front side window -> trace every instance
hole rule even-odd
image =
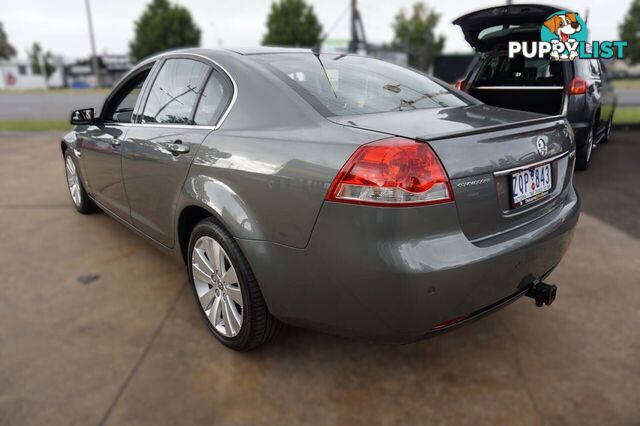
[[[168,59],[164,63],[155,80],[150,90],[143,114],[142,123],[191,124],[192,113],[200,91],[208,66],[200,61],[188,59]]]
[[[332,54],[284,54],[255,55],[255,58],[295,90],[322,114],[326,116],[362,114],[469,105],[469,101],[456,94],[447,87],[436,82],[424,75],[402,67],[371,58]]]
[[[120,123],[131,123],[132,117],[137,100],[141,93],[142,87],[151,69],[148,69],[131,78],[114,96],[107,106],[104,115],[106,121]]]

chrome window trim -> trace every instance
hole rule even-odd
[[[169,124],[147,123],[118,123],[128,125],[132,127],[152,126],[157,127],[168,128],[191,129],[195,128],[202,129],[215,130],[219,129],[235,104],[238,94],[238,87],[236,82],[230,73],[221,65],[213,59],[207,56],[195,53],[177,52],[161,55],[153,58],[155,60],[178,58],[182,56],[190,56],[199,58],[207,61],[226,74],[232,83],[233,93],[228,106],[218,120],[215,125],[211,126],[207,125],[199,125]]]
[[[566,152],[550,157],[543,159],[542,160],[513,168],[492,172],[495,177],[507,175],[513,172],[520,171],[524,170],[551,162],[558,160],[568,155],[569,155],[570,151],[566,151]]]
[[[476,86],[472,88],[475,90],[563,90],[565,86]]]
[[[214,126],[198,125],[173,124],[165,123],[167,124],[157,123],[117,123],[117,124],[126,126],[131,127],[152,127],[161,128],[184,129],[198,129],[211,130],[215,130],[219,127]]]

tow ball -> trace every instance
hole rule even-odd
[[[541,307],[544,305],[548,306],[552,304],[556,297],[557,288],[556,285],[539,282],[534,282],[530,289],[526,291],[525,296],[529,297],[534,299],[537,307]]]

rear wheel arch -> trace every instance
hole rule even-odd
[[[601,117],[601,109],[599,106],[593,117],[593,125],[596,126],[597,126],[600,121]]]
[[[177,241],[179,245],[180,254],[186,265],[188,262],[188,251],[190,238],[193,230],[203,219],[209,218],[212,220],[231,236],[235,238],[236,236],[233,231],[232,227],[228,226],[215,210],[200,204],[193,203],[183,206],[178,217],[176,229],[177,231]]]
[[[185,264],[187,264],[188,258],[188,249],[190,237],[193,230],[199,222],[206,218],[212,218],[228,232],[227,228],[220,221],[213,212],[201,206],[195,205],[188,205],[182,209],[179,215],[177,225],[177,239],[179,246],[180,253]]]

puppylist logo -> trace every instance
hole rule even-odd
[[[544,58],[547,54],[554,61],[572,61],[577,58],[584,59],[622,59],[624,55],[624,48],[629,44],[625,41],[594,41],[589,45],[588,40],[588,30],[586,24],[577,12],[559,11],[548,16],[541,27],[540,42],[528,42],[510,41],[508,45],[508,54],[511,59],[520,53],[527,58]]]

